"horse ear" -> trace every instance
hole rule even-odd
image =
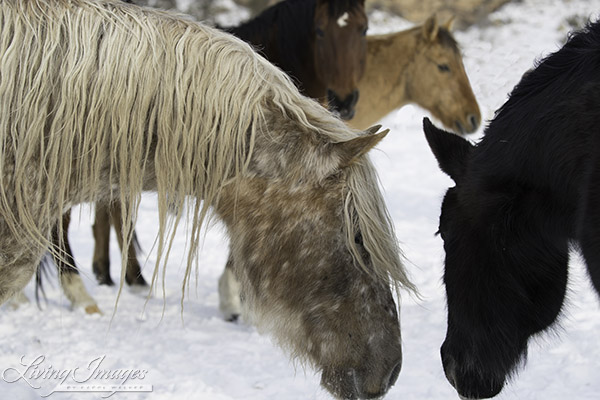
[[[435,15],[431,15],[426,21],[423,25],[423,34],[428,41],[433,41],[437,38],[439,26]]]
[[[387,129],[378,133],[377,132],[381,127],[381,125],[376,125],[363,132],[363,135],[345,142],[342,142],[334,144],[334,152],[339,156],[340,160],[339,166],[342,168],[349,166],[355,162],[379,143],[388,133],[390,129]]]
[[[453,14],[443,26],[449,32],[453,30],[454,25],[456,18]]]
[[[454,134],[435,127],[428,118],[424,118],[423,123],[423,127],[427,141],[432,151],[438,162],[440,169],[448,175],[457,183],[460,181],[466,170],[466,165],[468,157],[474,146],[464,139]]]

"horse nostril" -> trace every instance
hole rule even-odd
[[[472,114],[471,114],[469,115],[468,115],[467,119],[469,122],[471,126],[472,131],[478,130],[477,129],[479,125],[479,119],[476,115]]]
[[[338,110],[340,118],[343,120],[349,120],[353,118],[355,114],[355,110],[352,108],[345,108],[341,110]]]
[[[351,370],[344,378],[351,380],[353,388],[353,396],[348,396],[343,398],[370,399],[382,398],[396,382],[401,370],[402,362],[401,358],[388,369],[389,366],[383,366],[374,370],[367,369],[361,370]]]
[[[349,120],[353,118],[355,114],[355,110],[354,106],[358,100],[359,94],[358,90],[355,90],[350,94],[341,100],[337,93],[330,89],[328,89],[327,92],[328,106],[329,110],[335,112],[343,120]]]
[[[327,90],[327,98],[329,102],[329,103],[333,103],[336,99],[336,95],[335,94],[332,90],[328,89]]]
[[[386,391],[394,385],[397,380],[398,377],[401,370],[402,362],[400,361],[393,368],[389,378]]]
[[[461,122],[459,121],[455,121],[455,126],[457,133],[462,134],[464,134],[466,131]]]

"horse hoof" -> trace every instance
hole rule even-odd
[[[113,281],[110,277],[111,276],[105,277],[98,277],[97,275],[97,280],[99,285],[113,286],[115,285]]]
[[[240,316],[240,314],[232,314],[224,319],[228,322],[237,322]]]
[[[96,304],[92,304],[85,307],[85,310],[86,314],[92,315],[95,314],[104,315]]]
[[[128,279],[126,276],[126,283],[130,286],[136,286],[145,288],[149,286],[148,284],[143,277],[144,276],[139,275],[132,279]]]
[[[110,267],[108,262],[94,261],[92,264],[92,269],[98,283],[100,285],[114,286],[114,283],[111,278],[109,273]]]
[[[7,301],[8,307],[13,310],[18,310],[22,305],[29,304],[30,302],[26,295],[21,291],[19,291]]]
[[[149,285],[147,284],[139,284],[135,283],[128,286],[128,288],[129,292],[138,295],[151,297],[151,289]]]

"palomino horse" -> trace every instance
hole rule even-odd
[[[343,118],[351,118],[354,114],[354,108],[358,95],[357,84],[363,73],[365,64],[367,19],[364,8],[364,0],[287,0],[269,8],[252,20],[239,26],[225,30],[256,46],[263,55],[290,75],[303,93],[326,103]],[[93,261],[93,271],[100,284],[113,285],[110,270],[109,247],[111,222],[117,232],[121,230],[121,212],[118,203],[96,204],[93,230],[95,242]],[[61,272],[70,276],[68,280],[71,284],[62,287],[74,306],[82,305],[90,311],[90,298],[75,268],[65,268]],[[121,236],[117,233],[117,237],[121,251],[127,251],[125,280],[128,285],[146,286],[133,244],[125,247]],[[63,250],[73,259],[67,248]]]
[[[481,142],[476,147],[459,137],[437,129],[426,119],[424,126],[427,139],[441,169],[455,181],[456,186],[448,190],[442,204],[439,229],[446,251],[444,280],[447,294],[448,330],[440,353],[447,378],[463,399],[491,398],[501,391],[506,382],[525,361],[529,338],[554,324],[563,307],[567,281],[570,242],[576,242],[582,252],[595,290],[600,294],[600,213],[599,209],[600,165],[600,74],[600,23],[596,22],[571,37],[563,48],[540,62],[535,69],[525,75],[489,125]]]
[[[361,96],[357,104],[355,117],[349,122],[351,126],[362,129],[372,125],[392,111],[410,103],[415,103],[429,111],[449,129],[462,133],[474,132],[479,126],[481,119],[480,110],[464,69],[461,55],[456,42],[450,31],[451,21],[440,27],[434,17],[430,17],[422,26],[395,33],[367,37],[367,63],[364,75],[358,86]]]
[[[57,225],[60,237],[63,211],[80,202],[118,200],[123,210],[123,226],[133,226],[142,190],[157,191],[159,216],[157,261],[151,283],[156,284],[161,267],[165,269],[180,219],[190,219],[189,252],[182,284],[182,298],[188,285],[206,218],[212,215],[225,223],[246,308],[259,328],[273,335],[283,348],[322,371],[322,386],[339,398],[371,398],[384,395],[395,381],[401,368],[400,326],[391,288],[403,286],[413,290],[402,264],[396,238],[378,183],[376,173],[366,154],[387,132],[376,133],[377,127],[358,135],[316,102],[301,95],[287,76],[253,51],[249,45],[225,33],[170,14],[105,0],[7,0],[0,2],[0,161],[0,304],[24,287],[50,245],[51,230]],[[122,229],[125,244],[131,240],[131,230]]]

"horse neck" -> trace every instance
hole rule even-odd
[[[407,67],[412,63],[417,50],[417,39],[414,29],[395,33],[368,37],[366,65],[365,72],[358,85],[360,94],[355,117],[351,120],[351,125],[360,129],[365,129],[381,119],[392,111],[405,105],[411,101],[407,91]]]

